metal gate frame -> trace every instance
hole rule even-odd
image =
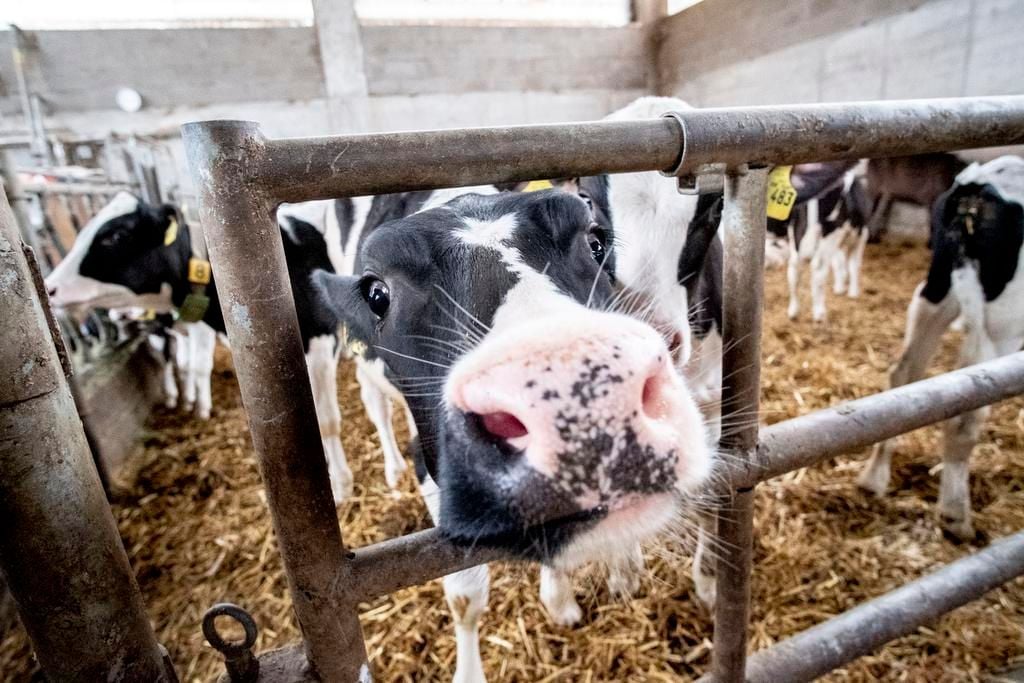
[[[435,531],[425,531],[349,552],[344,547],[334,512],[274,209],[279,203],[476,184],[649,170],[679,176],[681,189],[699,190],[725,173],[724,358],[723,416],[757,414],[759,395],[766,169],[768,165],[946,151],[952,149],[1024,143],[1024,96],[680,111],[652,120],[268,140],[252,122],[220,121],[186,124],[182,130],[221,293],[239,381],[310,664],[326,680],[354,680],[369,671],[357,613],[358,602],[498,557],[497,552],[454,549]],[[719,563],[712,674],[719,681],[745,680],[752,542],[753,489],[758,481],[1024,391],[1024,352],[980,367],[873,396],[766,429],[760,442],[756,423],[723,437],[720,446],[747,467],[734,468],[727,500],[718,510],[719,547],[732,548]],[[749,674],[755,678],[795,680],[812,674],[803,655],[839,631],[857,630],[876,613],[862,608],[752,659]],[[961,594],[942,600],[940,612],[1024,570],[1024,533],[980,553],[987,563],[1006,554],[996,577],[955,570]],[[813,658],[831,668],[934,614],[932,600],[909,604],[896,593],[883,599],[914,615],[878,620],[893,627],[855,640],[830,641],[837,654]]]
[[[275,212],[279,203],[487,183],[653,170],[680,177],[680,188],[695,191],[725,184],[724,361],[723,419],[758,409],[766,171],[768,165],[900,155],[1024,143],[1024,96],[679,111],[662,119],[267,140],[254,122],[216,121],[186,124],[182,130],[220,293],[237,375],[303,641],[260,656],[259,681],[367,681],[370,672],[358,617],[359,602],[500,557],[497,551],[452,547],[433,529],[349,551],[343,543],[334,508]],[[727,553],[719,567],[712,678],[718,681],[809,680],[1024,572],[1024,531],[751,657],[746,657],[751,562],[753,488],[758,482],[1024,392],[1024,352],[795,418],[759,431],[755,423],[722,439],[721,447],[732,455],[718,513],[718,534]],[[0,497],[13,503],[39,482],[0,478]],[[0,557],[5,572],[24,570],[15,554]],[[37,651],[48,633],[33,633]],[[146,651],[153,652],[151,636],[141,635]],[[0,353],[0,375],[9,368]],[[0,448],[0,467],[9,455]]]

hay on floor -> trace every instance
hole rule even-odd
[[[879,501],[859,492],[854,483],[862,452],[776,479],[758,488],[751,647],[760,649],[966,554],[983,542],[1024,528],[1024,401],[1017,399],[996,407],[973,457],[971,491],[980,537],[975,545],[954,545],[944,538],[934,516],[938,477],[938,427],[903,437],[894,463],[892,495]],[[199,634],[202,612],[215,601],[233,600],[251,611],[260,626],[259,650],[276,647],[298,638],[227,351],[218,351],[213,418],[204,424],[164,410],[154,417],[136,484],[115,504],[115,513],[160,641],[168,647],[183,681],[209,681],[223,669],[218,657]],[[490,604],[481,629],[484,662],[491,681],[678,681],[704,673],[710,661],[711,617],[693,598],[688,543],[670,539],[647,551],[649,573],[637,598],[622,603],[611,600],[597,569],[580,574],[578,595],[586,617],[578,629],[553,626],[538,599],[535,568],[494,565]],[[885,388],[887,367],[899,349],[908,297],[927,267],[928,251],[871,245],[865,262],[865,294],[857,302],[830,296],[830,322],[824,326],[786,320],[784,272],[769,272],[764,344],[763,419],[770,423]],[[991,670],[1024,660],[1024,581],[1018,580],[829,676],[834,681],[972,681]],[[369,654],[381,681],[450,680],[455,655],[451,624],[438,581],[362,605],[362,617]],[[344,418],[344,444],[356,477],[356,496],[338,510],[348,543],[363,545],[427,526],[426,513],[408,474],[397,498],[387,492],[377,439],[361,408],[351,368],[343,366],[340,384]],[[32,666],[24,637],[16,632],[0,642],[0,669],[7,680],[28,680]],[[951,369],[956,357],[955,338],[948,339],[935,366]]]

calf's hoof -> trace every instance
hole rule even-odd
[[[607,583],[609,591],[614,599],[626,600],[634,596],[639,592],[641,580],[640,573],[637,569],[637,571],[616,571],[610,572]]]
[[[330,478],[333,498],[335,505],[340,505],[346,500],[352,497],[354,490],[353,479],[350,471],[340,475],[332,475]]]
[[[393,491],[398,488],[402,476],[407,469],[407,464],[403,458],[393,464],[389,463],[385,464],[385,479],[388,486]]]
[[[881,498],[886,495],[890,476],[888,468],[874,467],[868,467],[861,471],[858,477],[857,482],[858,487],[865,491],[875,495],[876,497]]]
[[[949,535],[954,540],[960,542],[970,542],[976,540],[976,534],[970,517],[962,518],[952,516],[940,513],[940,524],[945,534]]]
[[[557,625],[565,627],[570,627],[578,625],[582,619],[582,610],[578,603],[574,600],[570,600],[555,609],[548,607],[549,614],[553,622]]]
[[[714,608],[716,600],[716,580],[714,576],[710,576],[702,573],[698,573],[694,575],[696,595],[701,604],[710,609]]]

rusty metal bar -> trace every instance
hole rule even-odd
[[[350,582],[362,601],[366,601],[458,571],[488,562],[511,558],[501,551],[485,548],[468,549],[453,545],[444,539],[437,529],[428,529],[378,543],[356,550],[350,565]],[[380,567],[388,567],[386,572],[380,571]]]
[[[354,681],[369,675],[365,649],[353,594],[344,580],[347,558],[337,521],[280,234],[273,213],[274,205],[258,182],[251,181],[252,169],[262,167],[266,154],[265,141],[257,125],[239,122],[189,123],[182,128],[218,288],[240,388],[295,609],[314,675],[328,681]]]
[[[828,457],[857,450],[878,442],[955,416],[1024,393],[1024,351],[1013,354],[851,401],[770,426],[762,430],[756,458],[748,464],[736,462],[726,463],[734,486],[749,486],[799,468],[813,465]]]
[[[14,217],[5,199],[0,195],[0,320],[4,321],[0,349],[0,521],[0,563],[39,662],[49,681],[171,681],[175,674],[166,664],[145,612],[143,602],[90,455],[83,430],[30,273]]]
[[[767,169],[730,172],[725,179],[725,200],[720,231],[724,238],[723,309],[723,345],[722,374],[729,379],[722,386],[722,422],[728,424],[737,423],[729,416],[758,414],[760,394],[760,357],[763,299],[763,273]],[[716,594],[713,663],[716,679],[722,683],[741,683],[744,679],[749,609],[753,530],[753,488],[735,488],[717,512],[717,536],[723,551],[716,565]],[[718,446],[731,460],[744,461],[753,457],[758,443],[757,421],[739,420],[743,426],[722,436]]]
[[[975,599],[1006,582],[1024,574],[1024,530],[994,543],[985,549],[949,564],[934,572],[819,624],[750,657],[746,679],[752,683],[765,683],[810,681],[873,650],[892,639],[912,633],[920,626]]]
[[[714,165],[737,173],[746,164],[789,163],[1024,143],[1024,96],[685,111],[663,119],[276,140],[264,140],[255,124],[229,121],[188,124],[183,129],[222,294],[229,335],[236,348],[239,377],[309,658],[323,677],[348,681],[364,670],[365,654],[356,617],[357,601],[495,558],[487,551],[464,552],[445,543],[436,531],[423,532],[345,554],[334,518],[279,237],[271,212],[278,203],[538,178],[652,170],[687,175]],[[766,446],[756,450],[756,427],[732,435],[722,443],[733,453],[756,458],[756,464],[734,468],[735,499],[720,510],[719,527],[741,550],[719,569],[719,625],[716,629],[715,668],[721,680],[742,680],[746,647],[751,513],[749,487],[780,467],[772,454],[799,442],[798,432],[821,425],[810,422],[799,430],[777,425],[765,433]],[[747,217],[764,216],[764,170],[729,178],[730,219],[745,230],[725,231],[733,265],[726,264],[726,291],[755,292],[756,306],[739,299],[731,314],[727,301],[726,330],[760,329],[762,240],[751,240]],[[735,343],[726,342],[726,413],[757,407],[759,333],[743,339],[737,332]],[[953,414],[976,399],[942,390],[940,407],[914,404],[915,420],[885,422],[885,429],[912,428]],[[799,453],[814,460],[880,429],[854,420],[835,439]],[[887,399],[884,393],[875,403],[856,404],[863,415],[878,415]],[[976,391],[982,397],[1005,397],[1005,385]],[[389,577],[372,570],[383,561],[399,568]],[[1001,375],[995,384],[1012,381]]]
[[[665,118],[633,121],[608,121],[411,132],[273,140],[268,141],[266,163],[256,170],[279,201],[297,202],[307,200],[545,178],[570,177],[601,173],[657,170],[673,167],[678,161],[683,142],[679,125]]]
[[[971,148],[1024,143],[1024,96],[956,98],[685,110],[668,114],[682,125],[685,145],[678,165],[669,172],[675,175],[691,174],[707,164],[723,164],[732,167],[744,164],[784,164],[906,155]]]
[[[852,401],[762,428],[756,457],[748,463],[731,461],[722,464],[732,487],[742,489],[842,452],[854,450],[995,402],[1024,393],[1024,351]],[[434,528],[356,549],[349,565],[352,587],[361,600],[366,600],[482,563],[502,559],[489,550],[480,548],[465,551],[446,542]],[[389,572],[376,572],[374,567],[389,566]]]
[[[291,202],[347,196],[616,172],[660,170],[670,174],[690,174],[706,164],[787,163],[909,154],[1024,143],[1024,96],[1008,96],[767,107],[687,110],[662,119],[593,122],[267,140],[264,162],[247,170],[249,177],[259,177],[274,200]]]

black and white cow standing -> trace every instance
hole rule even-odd
[[[960,354],[961,366],[976,363],[1021,350],[1024,338],[1024,160],[1015,156],[1003,156],[983,165],[973,164],[956,176],[955,185],[937,200],[932,213],[932,259],[926,280],[917,287],[909,305],[902,352],[889,377],[893,388],[922,378],[945,330],[960,316],[964,323],[964,339]],[[947,529],[962,539],[974,538],[970,512],[969,481],[969,457],[988,411],[987,407],[951,419],[944,424],[943,462],[938,506],[940,516]],[[889,485],[893,439],[877,445],[859,479],[860,486],[882,496]]]
[[[187,365],[186,403],[190,403],[194,394],[199,415],[208,418],[211,407],[210,380],[217,332],[225,330],[214,276],[198,249],[199,236],[191,231],[179,211],[170,205],[150,206],[128,193],[120,193],[83,228],[72,249],[45,281],[53,304],[62,307],[137,307],[165,311],[187,307],[190,294],[206,301],[195,312],[195,321],[184,325],[185,334],[176,340],[181,357],[178,363]],[[340,502],[352,493],[352,476],[340,441],[340,416],[336,387],[336,329],[309,281],[314,269],[333,269],[323,236],[313,226],[294,218],[285,218],[282,232],[285,253],[317,409],[335,500]]]
[[[853,165],[847,162],[802,164],[792,168],[792,183],[797,193],[796,204],[789,219],[784,221],[768,217],[768,242],[783,240],[788,244],[787,277],[789,292],[788,317],[795,320],[799,314],[799,284],[801,263],[810,261],[811,279],[812,317],[815,322],[825,321],[826,315],[826,284],[830,268],[834,277],[833,292],[838,295],[845,294],[851,298],[860,297],[860,274],[865,246],[869,237],[867,226],[871,216],[871,206],[868,200],[863,175],[863,164]],[[769,247],[768,252],[779,251]]]

